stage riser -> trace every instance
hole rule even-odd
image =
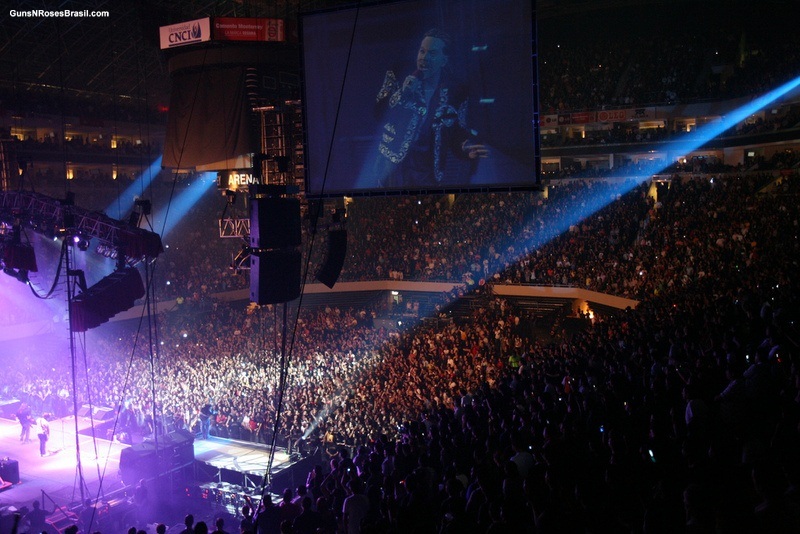
[[[286,468],[280,472],[273,475],[272,482],[272,492],[282,494],[285,488],[289,488],[294,491],[299,485],[305,485],[308,474],[314,467],[314,460],[311,458],[304,458]]]
[[[134,484],[142,479],[151,479],[158,475],[192,464],[194,460],[193,435],[183,432],[173,432],[163,437],[157,448],[153,442],[146,442],[134,445],[120,452],[120,473],[124,482],[128,484]]]
[[[304,458],[274,473],[272,479],[272,492],[281,494],[285,488],[296,489],[298,485],[305,484],[308,473],[314,466],[314,460],[310,458]],[[225,468],[217,468],[207,463],[199,462],[203,468],[198,471],[206,473],[207,482],[213,481],[253,488],[260,488],[263,480],[263,475],[245,473]]]
[[[0,417],[12,420],[16,420],[16,414],[22,401],[15,399],[5,400],[0,401]]]
[[[240,485],[244,483],[244,478],[246,477],[248,481],[254,485],[260,487],[262,480],[262,476],[251,474],[247,474],[233,470],[222,468],[224,469],[219,469],[219,480],[227,483]]]

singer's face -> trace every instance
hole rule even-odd
[[[417,59],[417,68],[422,74],[422,78],[429,78],[438,74],[447,62],[447,57],[444,53],[444,49],[445,43],[441,39],[429,36],[423,39],[418,52]]]

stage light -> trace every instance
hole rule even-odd
[[[150,215],[152,211],[152,205],[150,199],[142,199],[140,198],[135,200],[135,207],[139,208],[142,215]]]
[[[161,238],[165,239],[177,225],[216,182],[216,178],[215,173],[208,172],[199,175],[197,180],[192,185],[188,185],[184,191],[175,198],[173,203],[172,208],[169,212],[169,219],[164,222]]]
[[[4,273],[16,279],[20,282],[28,284],[29,280],[28,275],[28,271],[23,269],[15,269],[8,267],[3,268]]]
[[[96,247],[95,252],[107,258],[112,259],[117,259],[119,252],[117,248],[107,245],[101,243]]]
[[[120,196],[106,207],[105,212],[109,216],[118,220],[122,220],[123,214],[132,206],[124,199],[130,199],[149,188],[155,177],[159,173],[161,169],[162,156],[159,156],[153,163],[132,182]]]
[[[74,245],[78,247],[79,250],[84,251],[88,250],[90,242],[89,243],[89,238],[80,234],[75,234],[70,241],[70,245]]]
[[[79,238],[77,242],[77,246],[80,251],[87,251],[90,245],[90,239],[84,236],[79,236]]]

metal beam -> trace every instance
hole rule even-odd
[[[227,218],[223,219],[219,219],[219,234],[220,238],[248,238],[250,234],[250,222],[249,218]]]
[[[81,235],[98,240],[101,244],[120,250],[132,261],[156,258],[163,250],[160,235],[111,218],[99,212],[91,212],[62,200],[27,191],[0,191],[0,221],[11,224],[18,218],[22,225],[45,235],[55,230],[66,235]],[[70,213],[72,218],[70,226],[65,226],[65,214],[70,224]]]

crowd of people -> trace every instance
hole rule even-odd
[[[626,144],[653,146],[667,142],[677,142],[688,139],[695,134],[696,130],[687,131],[684,127],[675,125],[670,121],[666,121],[667,128],[663,126],[644,128],[618,123],[607,128],[597,129],[577,130],[571,133],[565,129],[555,133],[549,132],[541,133],[541,145],[546,148],[563,147]],[[719,137],[730,138],[741,136],[751,136],[795,128],[800,122],[800,112],[793,107],[782,108],[779,113],[740,123],[723,132]]]
[[[700,205],[697,209],[713,212],[705,200],[730,195],[732,190],[751,196],[777,176],[771,172],[704,174],[702,180],[683,183],[685,173],[673,174],[655,202],[649,182],[639,185],[636,178],[644,169],[631,164],[627,180],[569,179],[551,181],[546,193],[510,193],[392,198],[359,198],[350,203],[347,216],[348,250],[339,281],[358,281],[397,279],[416,281],[443,281],[461,283],[471,288],[488,281],[580,287],[639,299],[651,290],[646,273],[653,269],[651,256],[644,254],[650,242],[645,231],[667,201],[688,189]],[[209,221],[209,215],[222,213],[225,201],[210,193],[198,202],[165,241],[166,248],[156,270],[157,297],[195,303],[209,300],[216,293],[250,287],[249,271],[234,268],[233,260],[245,244],[243,239],[219,239],[217,225]],[[310,255],[307,280],[310,284],[325,259],[327,235],[322,224],[310,248],[312,221],[303,220],[304,263],[301,272],[306,273],[305,258]],[[577,222],[569,218],[593,205],[609,204],[592,217]],[[715,168],[713,163],[691,163],[698,173]],[[791,162],[791,154],[780,154],[780,166]],[[676,164],[675,170],[698,174]],[[632,228],[628,223],[632,218],[640,227]],[[626,268],[625,280],[619,278],[620,270]],[[377,220],[387,221],[385,225],[370,224]]]
[[[88,334],[89,349],[72,391],[70,362],[32,345],[18,350],[15,368],[0,376],[2,396],[22,400],[34,420],[71,413],[72,401],[110,407],[120,415],[101,437],[125,442],[184,429],[202,440],[214,436],[297,447],[317,464],[298,488],[271,488],[284,496],[274,502],[268,495],[215,525],[217,530],[259,534],[578,532],[800,532],[800,344],[796,271],[800,250],[800,175],[763,171],[795,167],[797,156],[789,151],[759,162],[759,173],[721,166],[718,162],[674,164],[665,182],[636,180],[642,169],[633,162],[616,170],[612,181],[603,170],[562,169],[546,191],[391,198],[355,198],[347,207],[348,252],[339,281],[397,280],[458,282],[475,301],[469,310],[402,327],[384,321],[386,302],[358,308],[305,307],[284,326],[275,308],[219,301],[216,293],[249,287],[249,276],[230,265],[242,240],[222,240],[208,215],[221,213],[224,202],[210,193],[177,225],[156,268],[157,298],[177,300],[177,308],[158,316],[157,336],[144,339],[137,325],[113,324]],[[623,46],[601,35],[590,40],[583,30],[559,40],[541,39],[542,109],[547,113],[755,95],[793,75],[799,60],[796,33],[776,31],[777,20],[746,37],[698,18],[635,28],[637,47]],[[637,300],[636,309],[600,310],[565,327],[557,317],[537,318],[491,291],[496,284],[570,286]],[[673,137],[668,131],[614,131],[580,143],[664,141]],[[742,126],[734,133],[746,135],[795,126],[796,112]],[[104,209],[115,192],[90,186],[78,203],[90,209]],[[33,313],[22,305],[0,310],[4,324],[29,323]],[[37,531],[46,513],[37,507],[18,516],[20,531]],[[312,277],[325,258],[324,230],[307,256]],[[209,533],[213,522],[189,517],[182,532]],[[165,518],[153,505],[132,530]],[[89,511],[79,521],[85,533],[98,530]],[[137,505],[148,500],[143,482],[132,493]],[[309,243],[314,221],[303,219],[304,244]],[[168,181],[157,181],[155,194],[172,195]],[[33,100],[37,113],[46,109],[46,100]]]
[[[466,532],[584,530],[676,531],[732,531],[744,524],[755,530],[796,526],[798,464],[789,452],[797,446],[800,376],[797,369],[796,288],[791,272],[797,257],[798,179],[735,175],[708,177],[657,186],[658,199],[647,196],[651,183],[637,187],[558,235],[558,214],[588,201],[587,191],[614,195],[611,184],[572,184],[548,198],[548,210],[533,217],[521,211],[540,209],[535,197],[523,193],[515,206],[500,194],[495,208],[470,196],[459,209],[476,210],[476,243],[484,226],[503,236],[500,213],[520,215],[508,232],[520,249],[512,251],[499,243],[485,272],[482,262],[475,262],[475,275],[497,283],[567,283],[642,299],[638,309],[603,318],[573,333],[562,329],[531,336],[527,316],[483,286],[479,303],[468,317],[430,322],[401,332],[374,326],[372,310],[306,309],[297,319],[279,434],[323,444],[316,452],[331,462],[317,470],[308,488],[322,511],[344,523],[347,496],[367,495],[361,532]],[[278,404],[280,330],[271,311],[215,302],[195,313],[176,312],[162,318],[160,355],[153,370],[146,351],[126,352],[136,332],[122,328],[98,339],[97,355],[89,355],[90,377],[79,377],[94,404],[120,407],[143,433],[155,422],[167,428],[192,428],[205,404],[215,406],[211,434],[258,440],[269,439]],[[447,217],[455,217],[446,198],[398,202],[397,220],[408,220],[401,210],[412,210],[440,223],[420,229],[418,244],[446,242]],[[6,386],[36,384],[57,393],[69,374],[57,369],[49,377],[30,353],[31,370],[8,376]],[[372,228],[356,240],[379,252],[384,235]],[[471,250],[455,241],[446,258],[471,258]],[[387,256],[385,268],[403,271],[403,256]],[[531,236],[547,221],[554,223],[547,239]],[[383,264],[378,257],[357,249],[365,265]],[[412,259],[422,273],[432,259]],[[386,217],[387,231],[401,226]],[[151,407],[154,387],[158,409]]]

